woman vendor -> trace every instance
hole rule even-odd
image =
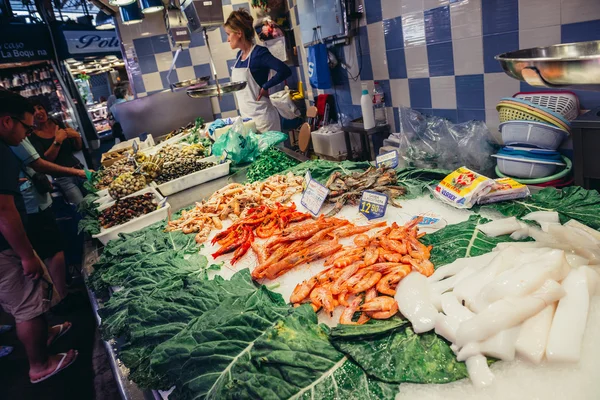
[[[281,123],[279,113],[269,100],[269,88],[281,83],[291,75],[291,69],[281,61],[273,56],[267,48],[254,43],[253,17],[246,11],[241,9],[231,12],[224,25],[230,45],[232,49],[239,49],[237,60],[232,69],[231,78],[232,82],[246,81],[248,85],[243,89],[235,93],[240,113],[243,118],[252,118],[259,132],[276,131],[281,131]],[[269,80],[269,74],[272,69],[276,74]]]

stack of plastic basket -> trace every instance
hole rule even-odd
[[[521,92],[510,98],[503,98],[497,105],[500,122],[500,128],[505,146],[494,156],[497,160],[496,174],[501,177],[508,176],[522,183],[540,186],[548,186],[563,187],[572,183],[571,173],[572,163],[570,159],[560,154],[557,150],[563,141],[570,135],[571,127],[570,121],[576,118],[579,114],[579,102],[577,97],[573,92],[559,91],[549,91],[547,92]]]

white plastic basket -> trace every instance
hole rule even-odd
[[[553,111],[562,115],[569,120],[575,120],[579,115],[579,101],[577,95],[571,92],[565,91],[549,91],[545,92],[520,92],[514,95],[515,98],[526,100],[537,105],[551,109]]]

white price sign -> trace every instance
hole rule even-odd
[[[376,157],[376,166],[380,168],[383,164],[384,165],[390,168],[396,168],[398,165],[398,153],[395,149],[391,151],[386,153],[384,153]]]
[[[317,216],[323,204],[329,193],[329,190],[318,182],[314,180],[310,179],[307,184],[306,188],[302,196],[301,200],[301,204],[307,209],[314,215]]]

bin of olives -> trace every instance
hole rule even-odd
[[[119,199],[143,189],[146,185],[146,180],[145,176],[139,173],[132,173],[126,173],[119,176],[110,184],[109,188],[109,192],[110,196],[114,199]]]
[[[165,162],[162,167],[160,174],[155,180],[158,185],[190,174],[199,171],[212,167],[217,164],[210,162],[205,162],[195,157],[184,157],[172,162]]]
[[[125,223],[135,218],[149,213],[157,209],[158,204],[153,193],[146,193],[141,195],[129,197],[118,200],[111,206],[102,211],[99,217],[99,221],[102,227],[106,229]]]

